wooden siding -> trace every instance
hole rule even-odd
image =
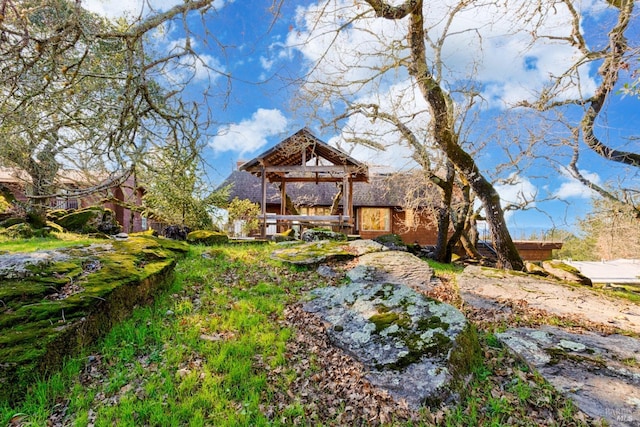
[[[552,250],[562,249],[562,242],[553,242],[531,241],[514,241],[514,243],[523,260],[530,261],[542,261],[552,259]]]

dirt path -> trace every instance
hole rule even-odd
[[[458,283],[461,297],[465,304],[476,308],[495,309],[504,308],[505,302],[518,303],[526,302],[528,307],[546,311],[561,316],[579,317],[589,322],[595,322],[606,326],[636,333],[640,333],[640,306],[624,300],[607,297],[586,287],[572,286],[541,278],[509,274],[501,271],[472,266],[467,268],[458,278]]]

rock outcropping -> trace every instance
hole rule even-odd
[[[332,342],[370,369],[367,378],[372,384],[388,391],[395,400],[403,399],[415,409],[426,403],[437,403],[448,398],[451,390],[450,383],[453,377],[450,362],[451,352],[462,351],[456,342],[459,335],[466,331],[467,325],[465,317],[453,306],[433,300],[403,285],[387,283],[360,281],[345,286],[320,288],[311,292],[314,299],[303,306],[305,310],[317,314],[328,324],[327,331]]]
[[[304,309],[315,314],[325,322],[330,340],[337,346],[365,365],[369,371],[367,378],[373,385],[388,391],[395,400],[402,400],[415,409],[425,404],[437,404],[451,396],[453,379],[462,374],[468,366],[453,366],[452,359],[467,360],[457,354],[478,352],[476,340],[463,339],[472,333],[463,314],[453,306],[426,297],[423,293],[431,288],[433,273],[427,263],[406,252],[390,251],[381,244],[366,239],[347,243],[323,241],[289,247],[275,251],[272,256],[277,259],[297,264],[316,264],[337,258],[358,258],[358,265],[346,273],[351,283],[345,286],[318,288],[311,292],[311,300],[305,304]],[[324,275],[332,276],[334,272],[329,269]]]
[[[574,401],[580,409],[595,419],[604,419],[614,426],[637,426],[640,418],[640,341],[634,338],[621,335],[603,336],[588,332],[580,334],[571,333],[556,327],[544,326],[538,329],[526,328],[511,329],[496,336],[513,351],[522,357],[556,388]]]

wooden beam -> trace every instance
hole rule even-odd
[[[286,180],[282,180],[281,183],[281,205],[280,214],[283,215],[286,213]]]
[[[343,215],[325,215],[321,216],[313,215],[270,215],[268,219],[273,220],[301,221],[312,222],[345,222],[349,221],[350,217]]]
[[[262,184],[261,191],[262,191],[261,198],[261,208],[262,218],[261,237],[264,238],[266,237],[266,203],[267,195],[266,176],[265,169],[263,165],[261,176],[261,186]]]
[[[341,182],[343,178],[337,177],[319,177],[316,181],[316,178],[312,177],[287,177],[289,178],[279,179],[275,182],[315,182]],[[269,181],[272,182],[274,181]]]
[[[343,206],[342,209],[342,213],[345,215],[350,216],[349,207],[349,203],[351,195],[350,192],[349,184],[350,180],[348,176],[343,177],[343,184],[342,182],[343,189],[343,193],[342,202]]]
[[[349,217],[353,217],[354,212],[353,209],[353,180],[349,179],[349,196],[350,194],[349,201],[349,208],[347,212],[345,212],[345,214],[351,216]]]
[[[322,173],[323,172],[338,172],[343,174],[351,172],[351,173],[358,172],[361,168],[354,166],[323,165],[315,166],[295,166],[265,166],[265,170],[267,173],[284,172],[311,172],[313,173],[318,172]]]

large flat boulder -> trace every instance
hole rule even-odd
[[[404,400],[414,409],[426,403],[436,404],[449,396],[453,370],[450,362],[452,353],[459,351],[470,351],[458,345],[458,337],[469,332],[464,315],[453,306],[433,300],[401,284],[380,282],[358,281],[345,286],[320,288],[311,292],[312,300],[305,304],[304,309],[315,314],[328,324],[327,333],[334,344],[364,364],[369,370],[367,378],[372,384],[388,391],[395,400]]]
[[[433,277],[433,271],[429,265],[423,260],[407,252],[399,251],[390,251],[386,252],[371,252],[363,255],[358,258],[358,265],[347,273],[352,281],[360,281],[365,280],[391,283],[405,285],[410,287],[420,292],[425,292],[431,290],[434,284]]]
[[[609,328],[613,327],[640,334],[640,307],[634,303],[605,295],[589,287],[579,286],[528,274],[475,266],[468,266],[457,278],[460,295],[466,305],[479,309],[493,309],[504,315],[506,301],[518,305],[524,304],[529,308],[546,311],[550,314],[569,318],[583,322],[597,323]]]
[[[578,269],[569,265],[559,261],[543,261],[542,266],[543,270],[560,280],[566,281],[572,283],[576,283],[588,286],[592,286],[592,280],[580,273]]]
[[[629,336],[617,335],[603,336],[589,332],[580,334],[572,333],[556,327],[544,326],[538,329],[526,328],[511,329],[497,335],[500,340],[526,361],[557,389],[573,400],[580,409],[597,420],[601,419],[613,426],[637,426],[640,421],[640,340]]]

